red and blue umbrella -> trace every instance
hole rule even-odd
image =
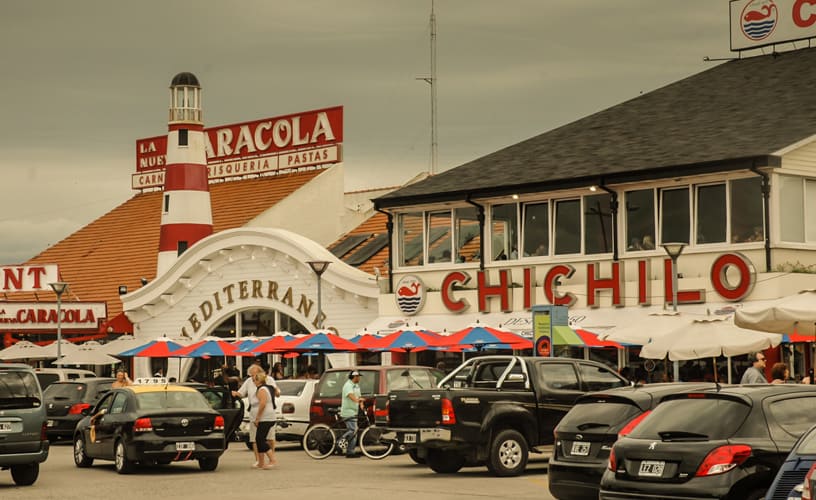
[[[162,336],[161,338],[153,340],[147,343],[119,353],[115,356],[122,357],[175,357],[174,352],[185,346]]]
[[[443,339],[445,345],[458,346],[472,346],[477,349],[489,348],[494,349],[527,349],[532,348],[532,342],[531,340],[512,332],[477,324],[469,326],[461,330],[455,332]]]
[[[239,347],[237,351],[243,355],[257,355],[262,354],[287,352],[288,348],[292,346],[295,341],[303,337],[298,337],[288,334],[284,335],[276,335],[261,341],[253,344],[248,343]]]
[[[419,351],[436,348],[442,345],[442,341],[447,339],[432,331],[416,329],[417,330],[400,330],[387,335],[383,337],[379,340],[373,341],[366,347],[370,350],[381,351],[403,352],[412,351]]]
[[[327,352],[341,352],[339,351],[354,352],[365,350],[365,349],[350,341],[335,334],[319,333],[314,333],[299,339],[294,340],[286,346],[286,351],[305,352],[314,352],[318,351]]]
[[[237,353],[238,346],[228,341],[220,339],[206,339],[181,348],[171,354],[172,357],[204,358],[215,357],[240,356],[246,353]]]

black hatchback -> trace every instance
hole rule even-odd
[[[599,484],[607,465],[610,450],[618,438],[629,433],[642,420],[667,396],[684,392],[704,390],[714,386],[710,383],[662,383],[624,387],[587,394],[579,398],[573,407],[561,420],[554,431],[555,442],[548,466],[548,481],[551,494],[560,500],[594,500],[598,498]]]
[[[46,408],[47,422],[46,434],[49,440],[64,438],[71,439],[76,425],[85,416],[82,412],[88,410],[97,404],[102,395],[111,390],[111,386],[115,379],[108,377],[80,378],[72,381],[52,382],[43,392],[44,403]]]
[[[713,498],[733,500],[757,500],[763,498],[785,458],[800,435],[811,426],[813,409],[816,405],[816,388],[806,385],[766,385],[739,386],[668,396],[627,436],[617,441],[610,452],[609,465],[601,480],[599,499],[605,500],[658,498],[680,500],[700,498]]]

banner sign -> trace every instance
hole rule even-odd
[[[554,327],[569,327],[569,310],[567,306],[551,305],[532,305],[534,340],[534,346],[533,351],[535,356],[551,357],[554,356],[554,340],[553,335]]]
[[[57,302],[0,302],[0,328],[4,330],[12,329],[17,330],[55,330],[57,326]],[[107,315],[106,302],[62,302],[60,307],[61,327],[73,330],[86,328],[94,330],[98,329],[100,320],[105,319]]]
[[[816,37],[816,0],[730,0],[730,30],[731,50],[736,51]]]
[[[41,265],[0,266],[0,292],[6,293],[13,292],[44,292],[52,291],[48,283],[59,282],[59,276],[57,264]]]

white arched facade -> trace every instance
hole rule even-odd
[[[345,338],[351,337],[377,316],[379,288],[374,277],[344,263],[316,242],[288,230],[268,228],[240,228],[220,232],[200,241],[179,257],[168,271],[143,287],[122,297],[124,311],[134,326],[134,336],[145,342],[164,336],[172,339],[187,337],[194,341],[204,338],[226,319],[244,310],[255,309],[279,311],[313,330],[318,326],[318,292],[317,277],[309,266],[308,261],[327,261],[331,263],[321,278],[321,308],[324,328],[334,327]],[[149,376],[149,359],[137,358],[134,376]]]

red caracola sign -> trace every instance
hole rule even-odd
[[[338,162],[342,160],[341,145],[343,138],[343,106],[333,107],[254,121],[204,129],[208,170],[210,179],[256,174]],[[164,182],[164,170],[166,162],[167,136],[152,137],[136,141],[136,173],[132,178],[132,188],[137,189],[162,186]]]

